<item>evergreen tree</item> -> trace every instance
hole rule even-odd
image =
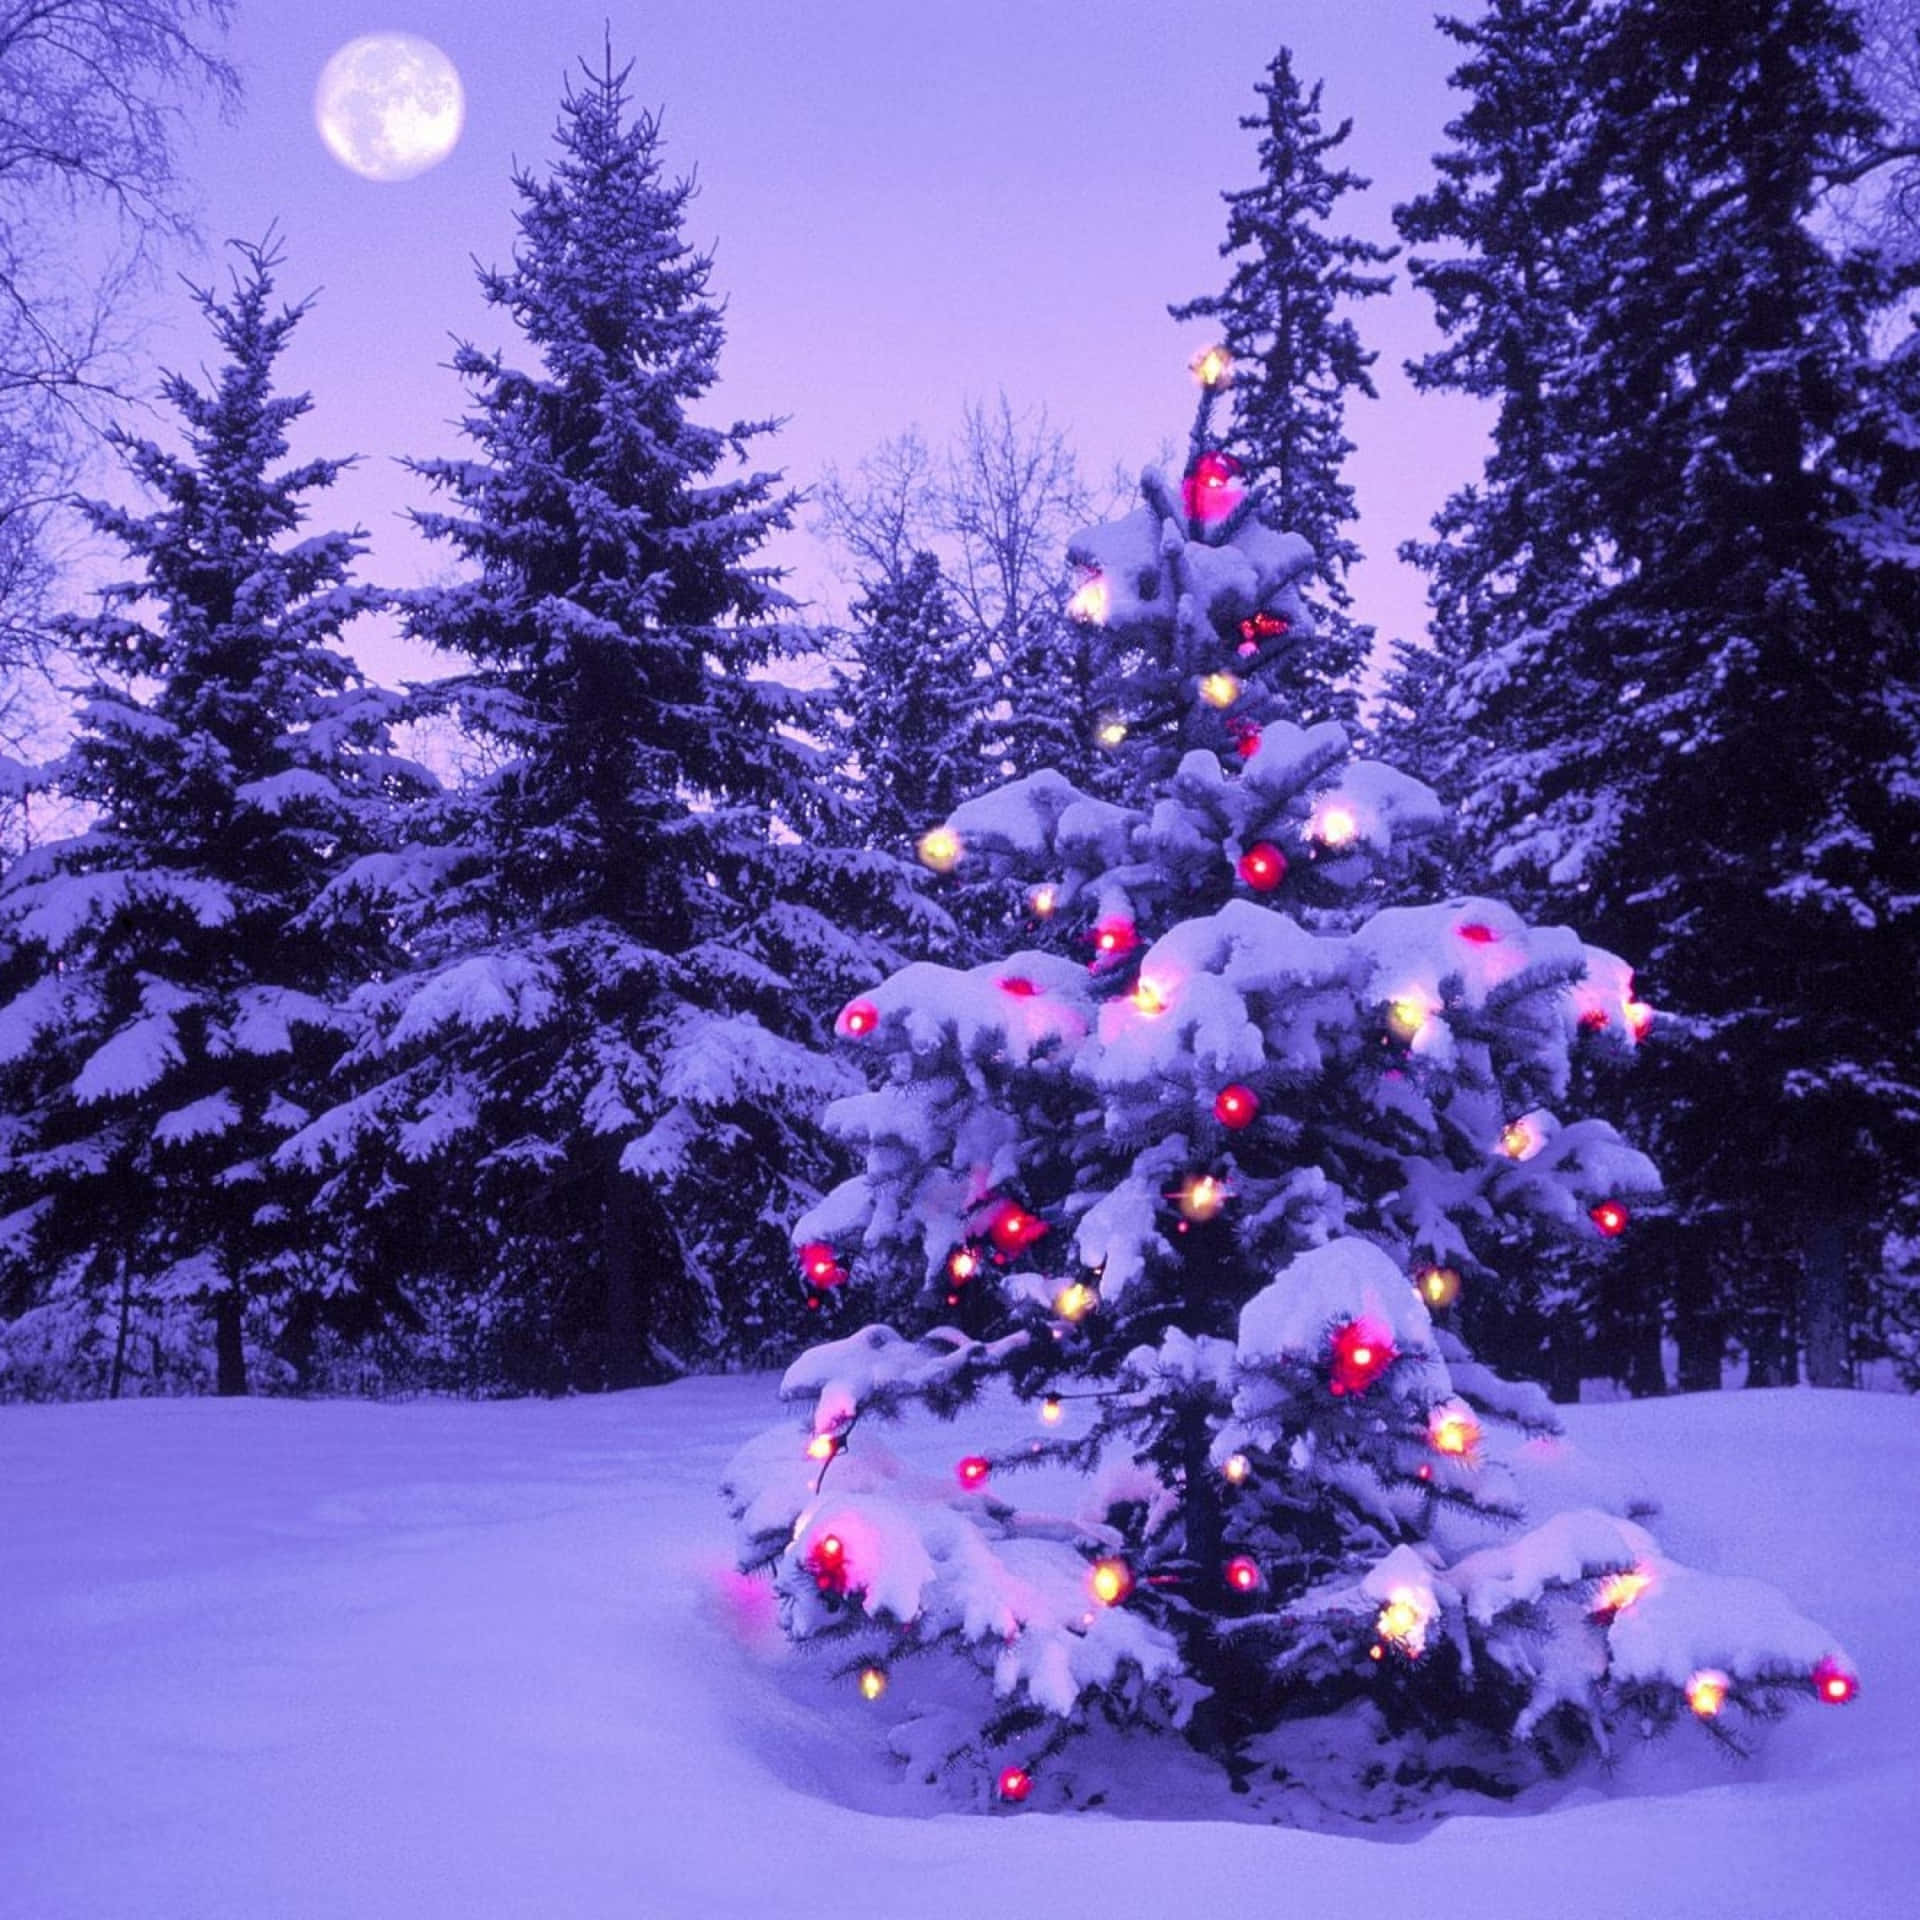
[[[1462,80],[1489,88],[1499,138],[1476,115],[1444,178],[1495,182],[1480,194],[1442,188],[1412,213],[1410,239],[1453,238],[1457,260],[1415,264],[1453,340],[1425,369],[1429,384],[1500,393],[1501,423],[1482,498],[1455,518],[1435,579],[1467,630],[1450,659],[1448,710],[1498,749],[1472,771],[1465,818],[1471,845],[1531,903],[1577,893],[1603,939],[1644,954],[1660,998],[1675,1011],[1633,1096],[1673,1180],[1672,1211],[1644,1239],[1634,1291],[1670,1302],[1684,1385],[1717,1385],[1726,1340],[1737,1334],[1758,1379],[1792,1378],[1797,1349],[1819,1382],[1847,1379],[1848,1268],[1886,1234],[1920,1114],[1920,1062],[1899,1001],[1915,969],[1912,796],[1901,780],[1913,705],[1910,414],[1898,358],[1875,357],[1875,332],[1916,277],[1817,224],[1828,185],[1869,168],[1886,146],[1850,75],[1858,44],[1848,11],[1825,0],[1752,0],[1712,10],[1624,3],[1548,10],[1560,44],[1527,39],[1540,10],[1495,7]],[[1522,57],[1547,110],[1513,114],[1509,90]],[[1534,120],[1532,140],[1507,137],[1518,117]]]
[[[517,174],[519,236],[510,268],[481,273],[482,292],[533,352],[530,368],[464,344],[454,362],[473,395],[469,455],[418,466],[449,504],[418,519],[467,564],[463,579],[410,602],[409,632],[471,662],[441,687],[441,700],[491,747],[492,770],[446,802],[398,883],[414,889],[413,971],[370,992],[353,1096],[297,1145],[396,1232],[429,1220],[453,1283],[491,1333],[490,1369],[510,1385],[625,1385],[680,1368],[717,1343],[751,1354],[793,1336],[809,1296],[792,1272],[779,1226],[833,1166],[811,1111],[839,1074],[805,1044],[815,1033],[796,979],[853,986],[888,961],[862,929],[903,883],[898,861],[850,852],[833,822],[815,706],[762,673],[782,647],[808,642],[760,549],[794,506],[775,476],[740,464],[766,424],[701,425],[690,411],[716,381],[722,312],[708,291],[710,261],[681,235],[691,184],[664,178],[657,120],[627,113],[626,76],[606,66],[564,93],[551,175]]]
[[[1395,251],[1328,229],[1339,199],[1371,184],[1350,169],[1328,163],[1352,132],[1349,119],[1326,131],[1321,116],[1322,83],[1303,89],[1284,46],[1256,87],[1263,108],[1239,123],[1258,136],[1259,182],[1224,194],[1229,221],[1220,254],[1234,262],[1226,289],[1172,308],[1173,318],[1216,320],[1232,364],[1234,423],[1229,444],[1266,492],[1271,519],[1305,538],[1315,554],[1315,577],[1327,604],[1316,612],[1314,640],[1297,648],[1286,666],[1301,723],[1333,717],[1350,724],[1357,714],[1357,681],[1373,646],[1373,629],[1353,621],[1347,575],[1361,554],[1348,529],[1357,517],[1353,491],[1341,474],[1352,445],[1344,427],[1349,396],[1377,397],[1370,370],[1378,355],[1364,349],[1347,307],[1389,290],[1391,277],[1366,271],[1391,259]]]
[[[873,1086],[830,1114],[865,1166],[795,1228],[825,1256],[915,1274],[881,1322],[804,1355],[782,1384],[806,1418],[749,1446],[728,1475],[747,1565],[771,1568],[790,1635],[838,1649],[866,1695],[899,1709],[890,1744],[922,1776],[952,1775],[976,1799],[1122,1805],[1132,1768],[1108,1728],[1179,1728],[1268,1813],[1391,1812],[1465,1786],[1505,1796],[1608,1745],[1610,1730],[1699,1717],[1724,1734],[1793,1691],[1844,1701],[1856,1681],[1825,1635],[1764,1588],[1675,1566],[1624,1513],[1575,1507],[1515,1531],[1530,1504],[1563,1505],[1525,1442],[1554,1424],[1545,1400],[1476,1364],[1455,1330],[1455,1300],[1503,1290],[1513,1251],[1544,1229],[1595,1246],[1621,1238],[1655,1171],[1605,1123],[1567,1109],[1574,1059],[1629,1048],[1636,1012],[1620,960],[1486,897],[1359,909],[1394,877],[1397,850],[1438,823],[1433,794],[1378,760],[1352,758],[1341,726],[1270,719],[1231,737],[1207,674],[1236,674],[1243,623],[1285,601],[1307,567],[1301,543],[1209,498],[1202,440],[1182,498],[1150,481],[1140,512],[1078,538],[1107,594],[1084,607],[1148,665],[1185,655],[1183,751],[1138,806],[1105,802],[1044,771],[963,804],[950,824],[967,862],[1002,863],[1056,888],[1059,915],[1127,929],[1093,969],[1032,949],[969,970],[914,965],[843,1009],[838,1029],[871,1063]],[[888,1422],[966,1414],[970,1439],[948,1475],[885,1444]],[[1144,730],[1127,748],[1163,768],[1167,741]]]
[[[37,1348],[63,1386],[123,1387],[136,1331],[177,1347],[168,1311],[186,1304],[212,1314],[218,1391],[245,1392],[249,1340],[276,1324],[303,1340],[323,1313],[361,1319],[382,1300],[379,1276],[355,1303],[327,1232],[274,1152],[301,1125],[342,1046],[342,999],[357,979],[389,958],[381,922],[335,886],[347,865],[388,840],[392,804],[427,781],[387,746],[393,699],[366,687],[338,644],[342,628],[379,597],[349,580],[360,534],[301,534],[310,496],[332,484],[345,462],[317,458],[279,467],[309,396],[275,394],[274,369],[306,307],[273,307],[276,248],[244,246],[230,297],[197,294],[223,359],[207,391],[176,374],[161,389],[184,429],[182,453],[118,431],[112,444],[156,504],[144,510],[92,503],[87,514],[139,567],[92,618],[68,621],[61,636],[88,668],[77,740],[46,777],[58,796],[92,815],[84,830],[25,854],[0,887],[0,1072],[7,1116],[0,1146],[0,1293],[17,1366]],[[201,1356],[190,1344],[171,1377],[195,1381]]]
[[[986,710],[993,692],[982,661],[956,615],[938,559],[922,548],[913,552],[898,577],[872,579],[853,608],[851,636],[852,671],[838,675],[836,690],[840,721],[835,743],[850,756],[858,772],[858,810],[868,843],[910,855],[922,834],[981,784],[992,743]]]
[[[915,858],[924,836],[994,774],[997,736],[991,712],[996,690],[981,653],[957,615],[938,558],[923,548],[906,555],[897,573],[873,578],[852,611],[851,670],[837,673],[835,744],[848,762],[856,843],[906,862]],[[915,920],[901,935],[912,950],[957,958],[967,937],[982,932],[1000,916],[1003,889],[965,890],[940,908],[918,889],[911,895]]]

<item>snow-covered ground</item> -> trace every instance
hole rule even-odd
[[[1408,1834],[1353,1838],[1196,1818],[1176,1770],[1157,1817],[934,1813],[889,1773],[872,1710],[783,1652],[762,1591],[734,1575],[716,1480],[739,1442],[777,1416],[772,1381],[732,1378],[594,1400],[479,1405],[181,1401],[0,1409],[0,1910],[9,1920],[483,1916],[916,1920],[1008,1916],[1422,1914],[1460,1920],[1881,1915],[1920,1913],[1920,1402],[1890,1396],[1768,1392],[1577,1409],[1573,1436],[1596,1455],[1615,1454],[1663,1495],[1662,1543],[1696,1565],[1764,1575],[1839,1636],[1861,1665],[1863,1694],[1850,1708],[1801,1707],[1750,1762],[1729,1761],[1693,1726],[1537,1814],[1458,1817]]]

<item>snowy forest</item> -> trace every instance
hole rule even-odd
[[[366,531],[329,511],[356,454],[305,450],[330,396],[288,376],[326,294],[302,294],[298,221],[232,240],[200,230],[181,128],[244,99],[228,0],[0,7],[0,1402],[292,1400],[329,1421],[484,1400],[707,1408],[706,1522],[768,1644],[812,1656],[781,1714],[859,1723],[906,1787],[975,1811],[1185,1811],[1336,1831],[1554,1795],[1671,1728],[1731,1768],[1796,1699],[1823,1738],[1876,1674],[1842,1645],[1834,1597],[1679,1521],[1671,1557],[1656,1482],[1707,1434],[1796,1430],[1774,1389],[1851,1388],[1896,1419],[1920,1384],[1920,39],[1904,8],[1821,0],[1496,0],[1442,20],[1450,119],[1389,239],[1355,221],[1371,130],[1285,45],[1230,100],[1244,171],[1218,183],[1215,281],[1166,289],[1165,440],[1104,477],[1056,416],[975,397],[945,440],[914,424],[820,472],[781,460],[781,422],[726,407],[732,314],[779,292],[725,278],[696,218],[697,179],[618,20],[555,87],[552,142],[500,182],[512,247],[474,265],[488,326],[431,368],[460,444],[406,459],[428,584],[382,585]],[[1372,537],[1350,462],[1383,365],[1373,317],[1410,292],[1432,327],[1411,404],[1473,401],[1487,433],[1426,533],[1399,550],[1425,581],[1425,630],[1384,631],[1359,588]],[[1574,1454],[1582,1408],[1711,1394],[1626,1467]],[[197,338],[157,369],[130,314],[184,265]],[[364,659],[366,633],[396,633],[439,671],[385,681]],[[830,555],[844,605],[802,594],[789,557],[802,537]]]

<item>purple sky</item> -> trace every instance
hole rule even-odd
[[[1350,161],[1376,185],[1344,203],[1356,231],[1390,240],[1389,207],[1422,186],[1451,104],[1443,81],[1454,52],[1415,0],[1214,0],[1182,10],[1143,0],[658,0],[613,9],[613,40],[639,102],[664,108],[670,166],[699,176],[690,237],[717,250],[715,287],[728,301],[729,339],[712,414],[789,416],[766,457],[802,485],[913,423],[941,442],[967,399],[1005,387],[1018,406],[1044,402],[1096,475],[1139,464],[1186,429],[1193,398],[1184,363],[1201,334],[1172,326],[1165,305],[1219,285],[1220,189],[1252,180],[1254,137],[1236,126],[1277,43],[1289,39],[1302,77],[1324,77],[1329,114],[1354,117]],[[511,165],[547,163],[562,74],[579,53],[597,54],[609,5],[426,0],[389,12],[279,0],[243,0],[231,48],[248,90],[240,124],[202,129],[190,153],[210,237],[257,236],[277,218],[288,246],[283,292],[321,291],[284,371],[317,398],[304,451],[363,454],[328,521],[365,524],[374,542],[368,577],[403,586],[432,577],[448,557],[415,541],[400,515],[423,494],[391,457],[451,450],[461,390],[444,367],[451,333],[505,343],[475,291],[471,259],[503,263],[512,245]],[[1425,299],[1403,289],[1362,311],[1383,395],[1352,421],[1366,569],[1358,578],[1359,611],[1389,634],[1422,624],[1421,582],[1391,555],[1478,460],[1478,412],[1463,402],[1412,398],[1399,364],[1430,341]],[[385,28],[427,36],[452,56],[467,87],[467,129],[448,161],[405,183],[367,183],[333,161],[312,126],[311,93],[325,58],[349,37]],[[153,338],[157,358],[198,366],[204,345],[175,302]],[[803,594],[833,594],[818,548],[799,538],[784,555]],[[362,647],[382,675],[424,669],[393,641]]]

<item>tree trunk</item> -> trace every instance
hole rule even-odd
[[[1219,1473],[1210,1460],[1212,1430],[1207,1403],[1201,1397],[1179,1413],[1177,1431],[1181,1451],[1184,1532],[1188,1555],[1193,1565],[1196,1597],[1224,1592],[1224,1516]],[[1189,1222],[1182,1279],[1190,1329],[1219,1333],[1234,1291],[1230,1284],[1234,1247],[1224,1221]]]
[[[1676,1319],[1677,1373],[1679,1389],[1684,1392],[1717,1391],[1721,1388],[1725,1343],[1717,1317],[1686,1315]]]
[[[1206,1406],[1197,1402],[1179,1415],[1184,1485],[1185,1531],[1188,1554],[1193,1563],[1196,1596],[1211,1596],[1224,1589],[1224,1519],[1219,1488],[1219,1473],[1210,1461],[1212,1430]]]
[[[225,1397],[245,1396],[248,1391],[242,1335],[242,1305],[239,1293],[231,1289],[214,1296],[214,1309],[216,1345],[216,1394]]]
[[[1844,1226],[1836,1220],[1824,1219],[1814,1221],[1805,1238],[1802,1284],[1803,1318],[1809,1383],[1816,1386],[1841,1387],[1851,1386],[1847,1241]]]
[[[108,1396],[112,1400],[120,1397],[123,1388],[126,1353],[129,1340],[131,1305],[131,1285],[130,1266],[123,1254],[119,1261],[119,1310],[114,1351],[111,1365]]]
[[[1550,1322],[1546,1346],[1548,1396],[1557,1404],[1573,1404],[1579,1401],[1587,1349],[1586,1335],[1576,1320],[1563,1315]]]
[[[1797,1377],[1797,1355],[1793,1336],[1782,1315],[1769,1314],[1750,1316],[1742,1335],[1748,1354],[1749,1366],[1746,1384],[1750,1387],[1775,1387],[1795,1384]]]
[[[641,1385],[648,1374],[642,1343],[634,1177],[621,1171],[616,1163],[608,1173],[603,1210],[603,1238],[605,1325],[604,1381],[608,1390],[621,1390]]]
[[[1660,1321],[1656,1314],[1637,1316],[1628,1330],[1626,1384],[1629,1392],[1634,1398],[1662,1396],[1667,1392]]]

